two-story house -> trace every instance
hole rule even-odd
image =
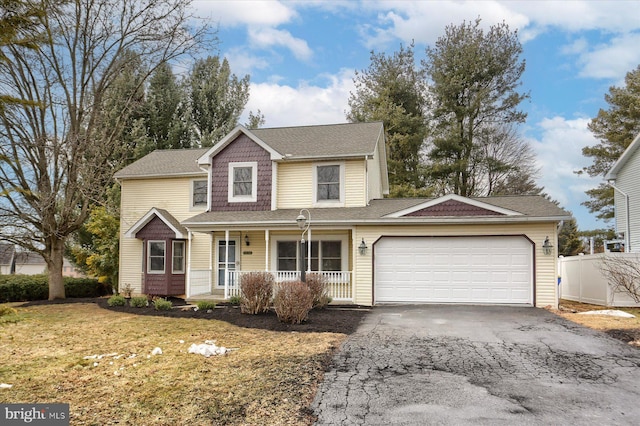
[[[640,133],[627,148],[605,176],[605,178],[614,189],[614,204],[616,231],[624,237],[625,252],[631,252],[640,253]]]
[[[326,275],[334,302],[370,305],[381,303],[477,303],[557,306],[556,254],[558,225],[570,215],[541,196],[468,198],[452,195],[435,198],[384,198],[388,191],[384,130],[381,122],[292,127],[248,130],[240,125],[210,149],[155,151],[115,174],[122,188],[121,213],[120,284],[129,284],[138,294],[181,295],[194,299],[215,295],[226,297],[237,294],[240,275],[252,271],[272,271],[277,281],[298,279],[303,271]]]

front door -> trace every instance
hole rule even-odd
[[[218,273],[217,287],[224,287],[227,276],[227,271],[232,272],[236,270],[237,252],[238,245],[236,240],[228,240],[228,246],[226,246],[227,241],[223,239],[218,241],[217,269]],[[231,287],[234,285],[233,281],[229,283]],[[233,275],[229,275],[230,279],[233,279]]]

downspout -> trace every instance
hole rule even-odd
[[[629,195],[623,191],[614,184],[615,180],[609,180],[608,183],[614,190],[619,192],[620,194],[624,196],[625,200],[625,239],[624,237],[625,243],[625,252],[631,252],[630,237],[630,218],[629,213],[630,209],[629,200]]]
[[[186,283],[186,296],[188,299],[191,295],[191,261],[192,239],[192,234],[191,230],[188,230],[188,247],[186,255],[187,257]]]

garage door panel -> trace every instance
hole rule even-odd
[[[522,236],[507,237],[421,237],[411,238],[383,237],[375,246],[375,302],[486,303],[532,304],[533,252],[531,242]]]

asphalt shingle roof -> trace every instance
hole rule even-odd
[[[208,151],[209,148],[201,148],[199,149],[188,149],[158,150],[154,151],[142,158],[115,173],[115,179],[143,177],[158,177],[182,175],[206,175],[206,173],[198,167],[197,162],[198,158]]]
[[[374,223],[378,224],[395,221],[418,222],[433,219],[445,221],[453,219],[458,220],[468,219],[477,222],[494,219],[503,220],[528,221],[534,218],[561,220],[568,219],[570,214],[542,196],[506,196],[499,197],[473,198],[474,200],[505,209],[512,210],[522,215],[516,216],[507,216],[497,213],[493,216],[445,217],[441,216],[435,217],[425,216],[415,217],[407,216],[399,218],[385,218],[385,216],[434,200],[434,198],[393,198],[372,200],[370,205],[363,207],[341,208],[323,208],[309,209],[313,222],[318,224],[345,223]],[[293,223],[299,213],[299,209],[283,209],[270,211],[204,212],[181,223],[186,226],[209,225],[264,225],[268,223],[275,225],[285,225]]]

